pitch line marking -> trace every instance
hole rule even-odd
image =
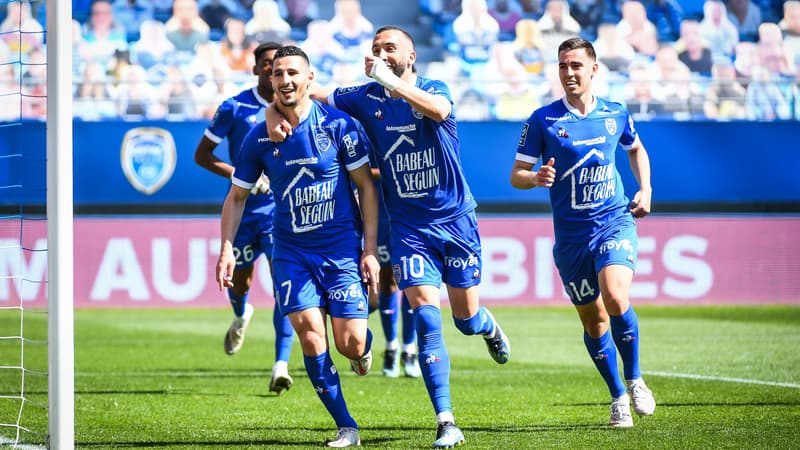
[[[800,388],[800,384],[793,383],[766,381],[731,377],[711,376],[679,373],[652,371],[645,371],[644,373],[651,375],[678,378],[712,381],[720,381],[737,383],[761,385],[780,387],[794,388],[796,389]]]
[[[29,450],[46,450],[46,447],[42,446],[26,444],[18,444],[20,443],[15,444],[15,441],[8,438],[0,434],[0,446],[7,445],[14,449]]]

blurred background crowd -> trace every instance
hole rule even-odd
[[[308,53],[320,83],[337,87],[364,82],[363,55],[369,53],[374,27],[391,23],[407,29],[415,39],[418,53],[417,71],[422,75],[447,81],[456,104],[456,116],[463,120],[524,120],[537,107],[563,96],[557,73],[557,44],[577,34],[595,43],[600,66],[594,85],[597,94],[625,104],[637,120],[800,120],[800,0],[421,0],[417,2],[338,0],[73,0],[74,113],[77,119],[176,120],[210,118],[221,101],[254,83],[252,49],[261,41],[295,42]],[[43,119],[46,113],[46,10],[45,1],[5,0],[0,6],[0,120]]]

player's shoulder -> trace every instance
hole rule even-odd
[[[560,98],[553,101],[536,109],[531,115],[528,122],[543,122],[552,123],[561,120],[565,120],[569,118],[569,111],[564,104],[564,100]]]
[[[380,85],[376,82],[370,82],[370,83],[348,86],[339,87],[334,90],[333,95],[338,98],[354,98],[366,95],[368,93],[374,94],[374,93]]]
[[[616,114],[623,113],[627,113],[627,109],[622,103],[614,101],[604,98],[600,97],[596,97],[596,106],[595,111],[603,112],[607,113],[611,112]]]

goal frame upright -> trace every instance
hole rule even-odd
[[[72,66],[72,2],[60,0],[46,0],[47,81],[47,128],[46,132],[47,160],[47,193],[46,198],[48,261],[47,305],[48,313],[48,447],[54,450],[70,450],[74,448],[74,340],[73,307],[74,303],[73,230]]]

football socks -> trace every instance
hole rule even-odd
[[[589,354],[608,387],[611,397],[616,398],[626,393],[626,389],[619,375],[617,357],[617,352],[612,339],[611,333],[607,331],[604,335],[597,339],[591,337],[584,331],[584,342]]]
[[[310,356],[304,355],[304,361],[308,377],[319,397],[334,420],[338,428],[347,427],[357,428],[357,424],[348,411],[342,391],[338,372],[334,367],[328,351],[316,356]]]
[[[628,380],[640,379],[641,375],[639,364],[639,336],[638,319],[632,304],[623,315],[610,317],[611,330],[613,338],[622,360],[623,364],[624,378]]]
[[[418,358],[423,378],[436,414],[452,410],[449,379],[450,371],[450,361],[442,334],[442,326],[441,311],[434,305],[423,305],[414,310],[414,315],[417,334],[419,351]]]

